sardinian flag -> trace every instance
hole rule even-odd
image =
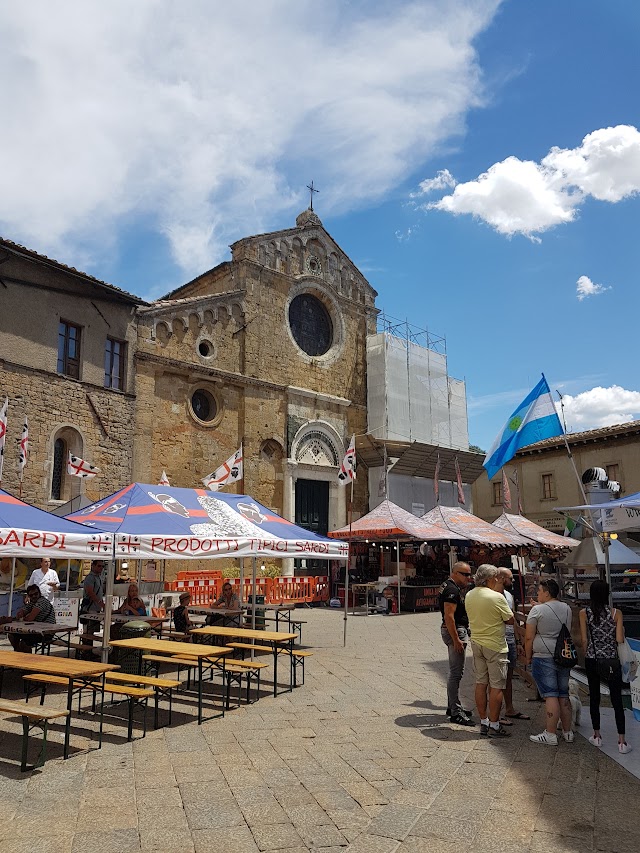
[[[211,474],[201,480],[207,488],[213,491],[216,491],[228,484],[237,482],[243,479],[243,449],[241,444],[239,449],[224,463]]]
[[[465,506],[465,499],[463,486],[461,474],[457,456],[455,458],[455,469],[457,484],[457,495],[458,503]]]
[[[355,434],[353,434],[349,446],[342,462],[338,476],[338,481],[340,485],[344,485],[355,480],[356,478],[356,462],[355,439]]]
[[[18,443],[18,468],[20,481],[22,481],[24,468],[27,464],[29,453],[29,443],[28,420],[27,416],[25,414],[21,438]]]
[[[511,494],[508,477],[507,478],[505,467],[502,470],[502,495],[503,511],[511,511],[512,507]]]
[[[101,472],[99,468],[90,464],[81,458],[69,453],[67,465],[67,473],[72,476],[89,479],[94,477]]]
[[[2,476],[4,457],[4,451],[6,439],[7,425],[8,397],[5,397],[4,403],[0,409],[0,481],[2,480]]]
[[[165,470],[163,469],[161,477],[159,481],[158,485],[163,486],[170,486],[170,483],[166,474]]]

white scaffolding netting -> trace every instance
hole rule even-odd
[[[378,439],[402,441],[416,441],[455,449],[468,450],[468,433],[465,382],[448,377],[446,354],[421,345],[408,337],[402,338],[387,332],[380,332],[367,338],[368,404],[368,431]]]

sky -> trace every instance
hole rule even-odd
[[[152,300],[230,257],[228,245],[243,236],[290,227],[308,203],[308,182],[320,189],[313,204],[325,227],[378,291],[377,306],[386,314],[446,339],[450,374],[467,381],[470,441],[487,449],[513,410],[543,374],[564,397],[567,429],[578,431],[640,418],[640,382],[633,352],[639,312],[640,117],[638,108],[640,5],[621,0],[535,0],[428,0],[390,4],[371,0],[232,0],[135,1],[57,0],[54,13],[48,0],[0,0],[0,74],[9,97],[0,136],[0,235]]]

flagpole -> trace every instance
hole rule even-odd
[[[354,481],[352,477],[351,484],[349,506],[349,542],[348,559],[345,568],[345,591],[344,614],[344,627],[343,646],[346,647],[347,635],[348,609],[349,579],[349,572],[351,556],[351,551],[352,543],[351,539],[352,535],[352,511],[353,503]]]

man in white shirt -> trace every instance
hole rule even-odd
[[[41,567],[33,571],[28,581],[27,588],[32,585],[38,585],[42,596],[49,602],[53,602],[54,596],[54,592],[60,588],[60,582],[57,572],[51,568],[51,558],[41,558]]]

